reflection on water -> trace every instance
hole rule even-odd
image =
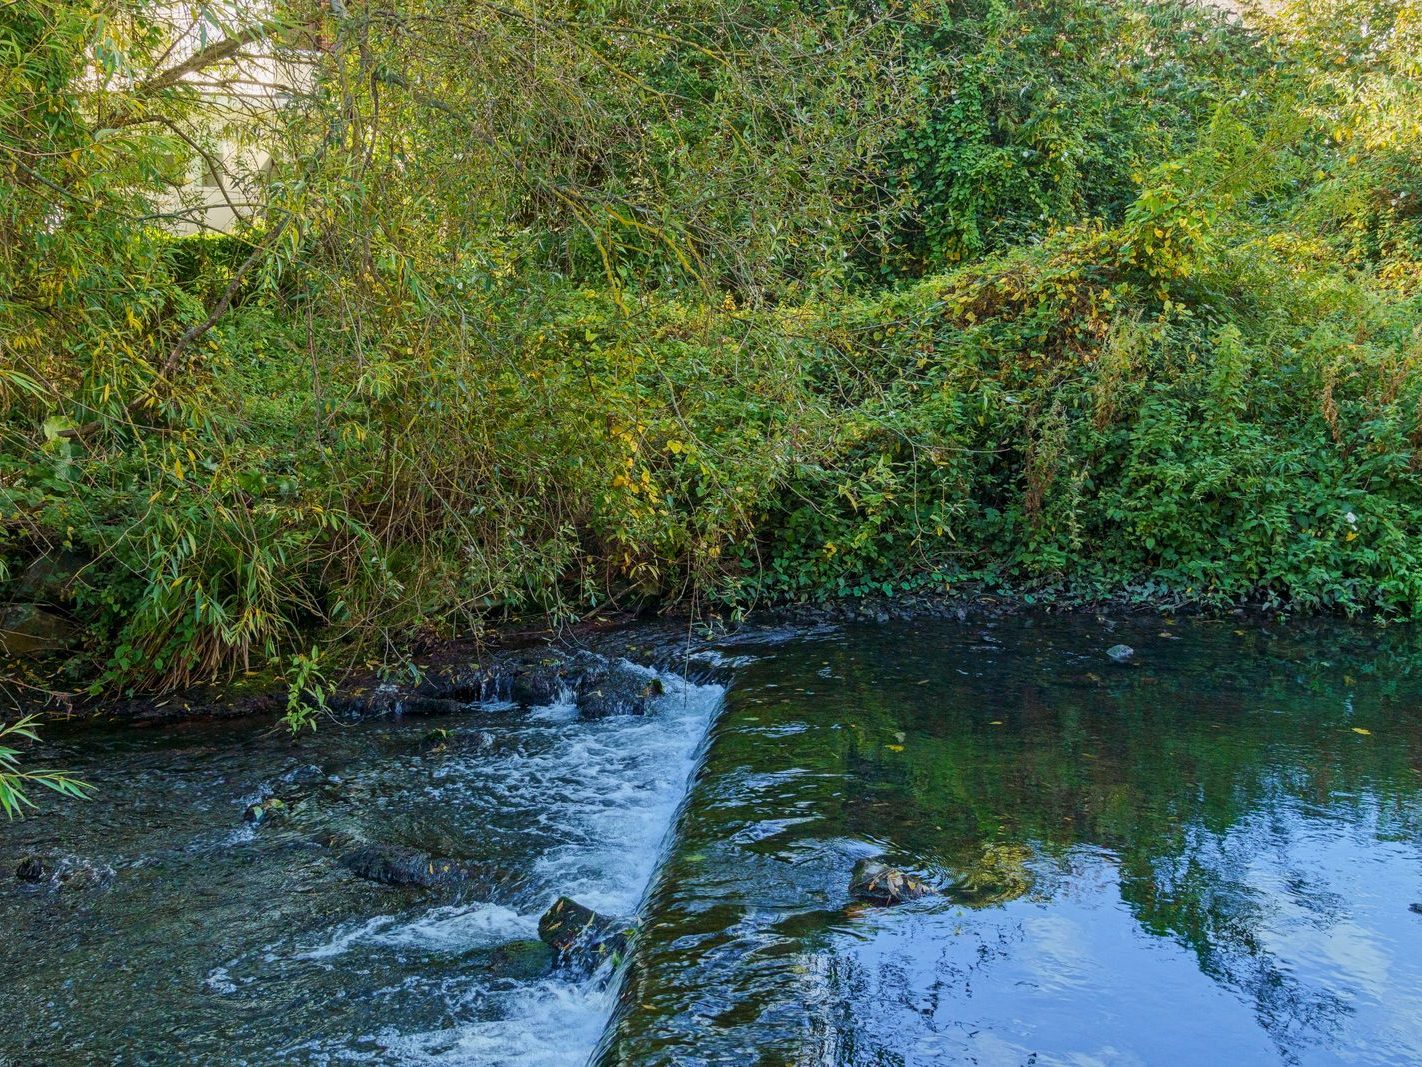
[[[93,804],[48,804],[42,816],[0,828],[0,1063],[373,1063],[682,1065],[910,1067],[933,1064],[1393,1064],[1422,1062],[1422,665],[1410,635],[1382,629],[1021,617],[990,625],[895,623],[731,642],[704,657],[736,675],[698,770],[695,765],[722,691],[674,680],[652,715],[584,721],[572,707],[479,709],[446,720],[327,727],[297,743],[243,726],[53,734],[47,762],[74,767],[102,788]],[[639,911],[645,922],[619,980],[510,970],[546,905],[563,892],[612,915]],[[454,889],[392,889],[357,878],[311,839],[330,829],[463,860],[481,876]],[[32,851],[72,853],[113,870],[109,887],[53,892],[14,881],[17,858]],[[853,902],[847,889],[856,861],[879,858],[930,882],[938,893],[888,909]],[[308,783],[287,814],[255,828],[239,822],[244,806],[286,779]],[[1125,665],[1105,655],[1118,642],[1137,649]]]
[[[651,920],[629,969],[624,1007],[603,1045],[606,1064],[1041,1064],[1422,1062],[1422,916],[1409,907],[1422,899],[1422,728],[1416,658],[1405,639],[1384,632],[1328,627],[1270,632],[1253,626],[1026,618],[984,628],[944,624],[854,628],[821,639],[735,649],[761,657],[741,670],[651,901]],[[848,871],[863,856],[878,856],[932,880],[942,894],[888,909],[851,903]],[[1123,640],[1138,650],[1129,665],[1114,664],[1103,650]]]

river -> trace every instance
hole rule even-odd
[[[586,719],[570,699],[532,708],[486,703],[447,717],[330,724],[294,741],[259,723],[53,729],[42,755],[99,787],[92,803],[44,801],[41,815],[0,827],[0,1062],[580,1065],[1275,1064],[1422,1063],[1422,652],[1409,632],[1359,626],[1020,614],[967,623],[941,620],[755,630],[703,647],[644,715]],[[589,973],[522,966],[508,948],[533,942],[541,913],[559,895],[641,925],[629,951]],[[390,887],[356,875],[317,840],[330,830],[450,858],[485,875],[442,887]],[[913,873],[937,891],[890,908],[851,899],[850,870],[869,857]],[[10,873],[31,855],[82,877],[23,882]],[[273,794],[290,802],[258,825],[242,821],[245,808]],[[1123,643],[1135,654],[1118,663],[1105,650]]]

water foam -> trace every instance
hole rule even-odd
[[[378,915],[340,931],[326,943],[307,949],[301,957],[335,965],[355,948],[457,953],[537,935],[537,918],[557,896],[568,896],[604,914],[631,916],[639,907],[694,769],[697,755],[724,692],[721,686],[695,684],[675,675],[662,675],[665,691],[646,715],[584,720],[566,699],[514,719],[507,725],[517,742],[500,753],[450,761],[428,781],[425,792],[475,819],[487,814],[490,834],[504,834],[527,859],[517,901],[478,901],[432,908],[414,916]],[[320,1043],[320,1052],[335,1059],[407,1064],[477,1064],[483,1067],[556,1067],[587,1062],[613,1010],[615,983],[608,967],[591,978],[577,981],[557,976],[532,981],[492,980],[486,973],[442,979],[432,992],[448,1004],[449,1025],[407,1031],[397,1025],[341,1044]]]

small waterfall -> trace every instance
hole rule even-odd
[[[698,753],[724,693],[720,685],[693,683],[676,674],[660,674],[664,691],[647,715],[584,719],[570,698],[508,718],[509,747],[443,763],[427,788],[434,798],[457,808],[465,819],[484,820],[501,853],[522,865],[513,899],[478,901],[433,907],[413,917],[384,915],[338,930],[328,942],[305,948],[304,958],[337,967],[356,951],[422,951],[447,956],[537,936],[538,917],[557,896],[567,896],[606,915],[632,916],[651,882],[664,841],[693,774]],[[404,979],[405,988],[387,990],[392,999],[432,999],[444,1005],[444,1020],[430,1028],[390,1025],[355,1042],[311,1042],[305,1050],[338,1060],[479,1065],[483,1067],[579,1067],[588,1061],[614,1009],[617,981],[608,969],[582,980],[556,974],[528,981],[465,974],[447,966],[437,975],[413,974]]]

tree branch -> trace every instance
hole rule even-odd
[[[140,94],[152,93],[173,86],[189,74],[199,71],[232,58],[249,44],[267,37],[282,24],[275,21],[266,21],[247,28],[200,49],[185,60],[138,84],[135,91]]]

